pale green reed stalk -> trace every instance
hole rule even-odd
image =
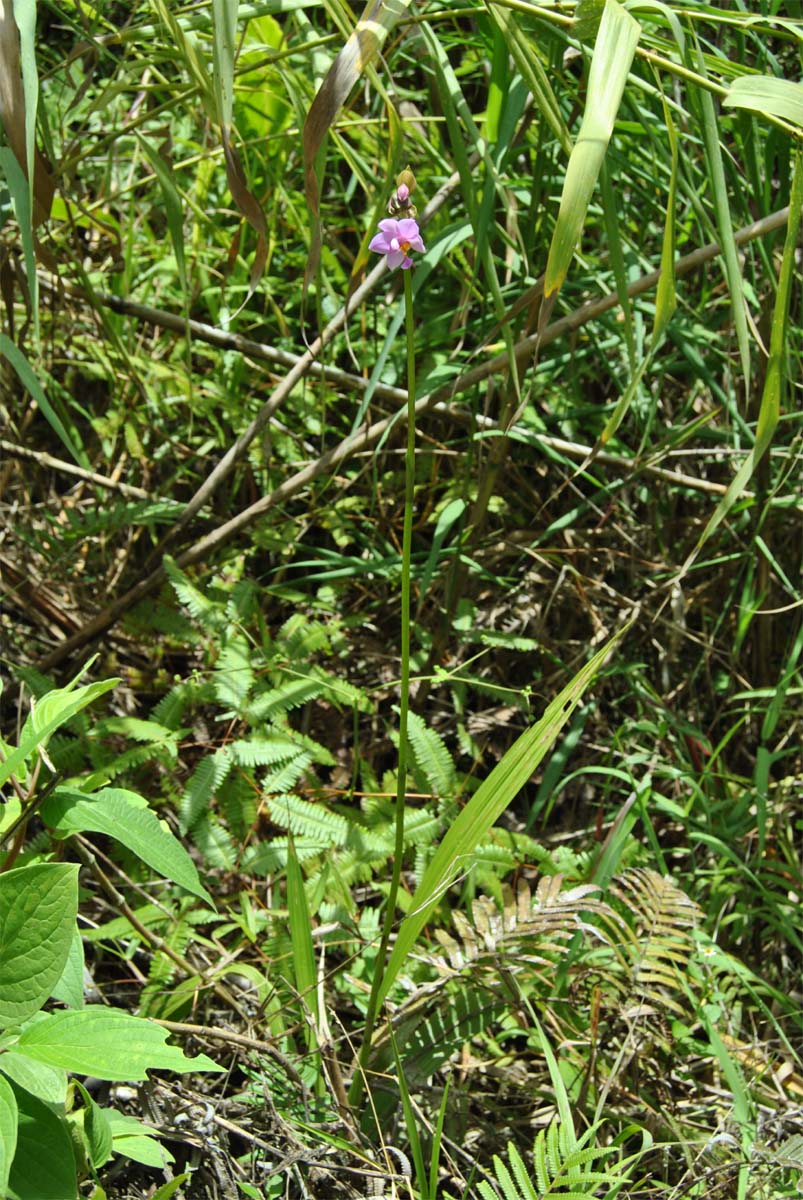
[[[407,770],[411,627],[411,557],[415,472],[415,359],[412,286],[412,270],[404,270],[404,284],[406,337],[407,343],[407,444],[405,462],[405,490],[402,551],[400,613],[401,625],[401,659],[398,764],[395,818],[395,843],[392,873],[383,926],[366,1016],[363,1041],[349,1099],[356,1106],[360,1104],[377,1015],[377,1000],[387,961],[388,947],[393,926],[403,860],[405,800]]]

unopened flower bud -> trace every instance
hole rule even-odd
[[[409,198],[410,190],[406,183],[398,184],[397,191],[397,200],[404,206]]]
[[[412,171],[409,167],[399,173],[396,180],[397,188],[404,186],[408,189],[408,195],[416,189],[416,180]]]

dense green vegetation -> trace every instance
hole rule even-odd
[[[803,21],[798,0],[708,3],[378,2],[361,16],[338,0],[192,3],[20,0],[0,6],[1,645],[0,1196],[26,1200],[401,1196],[421,1200],[796,1197],[803,1166],[802,785],[803,758],[800,217],[803,200]],[[389,205],[421,228],[404,271],[368,248]]]

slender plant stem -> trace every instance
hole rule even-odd
[[[404,845],[404,823],[407,767],[410,666],[411,587],[411,555],[415,475],[415,356],[411,270],[403,271],[407,344],[407,435],[401,576],[400,616],[401,622],[401,658],[398,759],[394,859],[381,939],[375,965],[358,1068],[352,1082],[350,1100],[356,1107],[362,1098],[366,1066],[369,1058],[377,1015],[377,998],[384,974],[389,943],[393,927],[402,866]]]

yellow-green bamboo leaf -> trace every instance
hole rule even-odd
[[[722,100],[723,106],[743,108],[761,114],[779,118],[803,128],[803,83],[769,76],[743,76],[736,79],[730,84],[727,96]]]
[[[550,704],[538,722],[521,735],[471,798],[447,831],[410,902],[408,914],[402,923],[379,990],[378,1004],[382,1003],[412,950],[422,929],[436,905],[459,875],[471,868],[477,848],[486,838],[491,828],[535,770],[570,717],[585,690],[629,626],[625,626],[589,661]]]
[[[234,88],[234,67],[236,47],[238,0],[212,0],[213,34],[213,69],[215,100],[219,124],[226,129],[232,124]]]
[[[312,242],[305,275],[306,285],[317,269],[321,243],[320,222],[320,194],[316,166],[316,157],[343,104],[358,80],[375,58],[389,33],[409,8],[410,0],[370,0],[354,29],[338,54],[311,105],[305,121],[302,138],[306,200],[312,216]]]
[[[746,396],[750,393],[750,352],[745,294],[731,214],[719,128],[713,98],[709,91],[703,88],[698,92],[702,121],[701,127],[711,193],[725,272],[731,303],[731,308]],[[702,51],[696,46],[696,67],[701,76],[707,78],[706,64]]]
[[[633,374],[629,383],[616,405],[599,438],[599,446],[604,447],[614,435],[629,409],[645,375],[652,361],[653,351],[651,350],[645,357]]]
[[[669,106],[662,93],[662,102],[671,156],[671,172],[663,239],[660,272],[656,295],[652,342],[653,349],[665,331],[674,312],[677,303],[674,276],[675,242],[675,209],[679,155],[677,137]]]
[[[605,6],[593,52],[583,121],[568,164],[557,221],[549,252],[544,285],[545,301],[553,300],[565,280],[584,225],[588,207],[610,139],[641,30],[640,26],[616,0],[606,0]]]

